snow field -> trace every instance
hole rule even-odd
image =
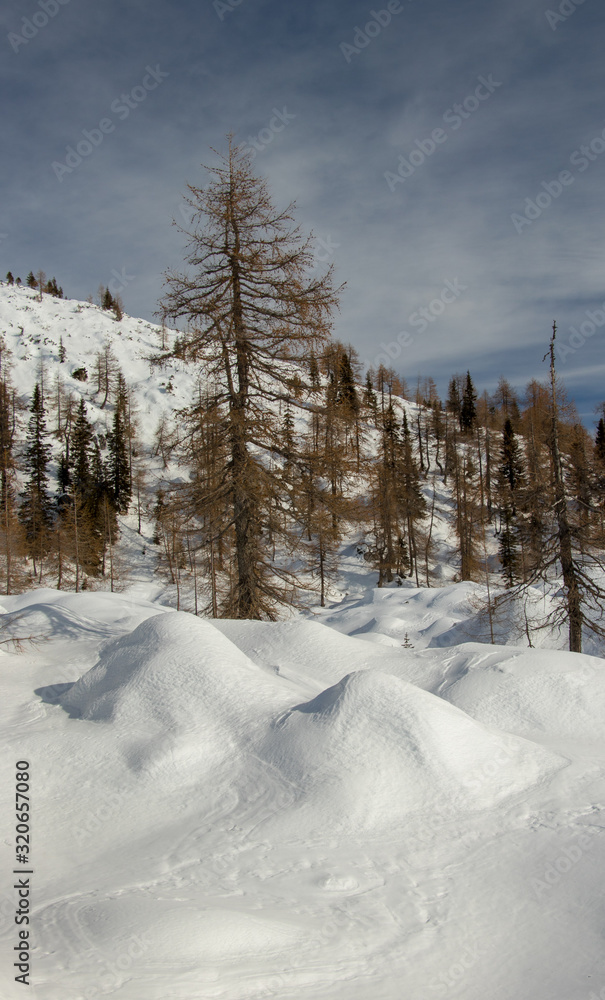
[[[14,631],[48,633],[47,640],[18,654],[3,646],[2,804],[10,817],[14,760],[29,759],[32,773],[33,950],[31,995],[44,1000],[167,1000],[282,998],[417,1000],[438,996],[507,1000],[583,1000],[605,977],[602,938],[605,916],[599,880],[605,863],[602,726],[605,680],[600,659],[572,654],[467,644],[458,647],[414,649],[371,643],[301,617],[278,623],[210,621],[166,609],[143,596],[138,592],[68,594],[47,590],[2,599]],[[14,850],[10,823],[3,836],[0,938],[4,997],[22,996],[6,957],[14,942],[10,873]],[[410,593],[399,587],[388,602],[390,617],[405,626]],[[463,586],[440,598],[443,626],[464,600]],[[350,601],[325,616],[344,631],[351,625]],[[414,592],[414,607],[434,615],[435,591]],[[371,591],[355,612],[373,618],[377,604]]]

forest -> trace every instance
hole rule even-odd
[[[571,651],[582,651],[583,636],[603,640],[605,523],[605,402],[593,437],[582,425],[557,373],[556,325],[545,321],[545,377],[518,391],[501,375],[495,391],[478,393],[470,371],[452,374],[445,400],[430,376],[416,378],[383,366],[365,371],[354,348],[330,337],[340,292],[331,267],[320,275],[314,267],[311,240],[297,229],[292,206],[279,212],[245,150],[231,145],[205,187],[188,186],[185,269],[167,272],[155,347],[147,356],[152,369],[161,373],[175,360],[190,373],[193,391],[186,403],[156,416],[152,436],[138,406],[137,382],[107,337],[86,365],[72,365],[59,326],[51,360],[34,365],[30,398],[16,391],[7,339],[0,346],[1,580],[6,595],[40,585],[66,589],[119,589],[128,569],[120,552],[121,526],[128,517],[140,536],[150,526],[155,572],[175,589],[175,605],[211,617],[273,620],[312,600],[324,607],[338,581],[344,547],[351,545],[368,572],[368,586],[404,585],[429,588],[441,584],[445,559],[455,580],[481,583],[488,642],[494,640],[494,623],[511,609],[530,646],[534,629],[555,625],[565,630]],[[4,287],[39,300],[63,299],[63,289],[41,271],[22,282],[8,271]],[[118,339],[124,317],[122,300],[101,285],[96,308],[112,318]],[[533,613],[541,595],[552,598],[540,622]]]

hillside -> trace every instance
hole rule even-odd
[[[117,516],[119,533],[112,556],[111,580],[104,553],[103,572],[83,574],[78,587],[95,590],[114,589],[156,600],[186,610],[207,612],[210,604],[209,565],[187,553],[173,564],[169,549],[180,531],[179,545],[203,544],[194,524],[183,531],[157,527],[158,498],[191,481],[192,469],[175,445],[181,435],[183,410],[205,391],[204,368],[173,356],[157,366],[150,363],[162,343],[170,348],[179,334],[125,315],[120,321],[98,305],[44,295],[41,302],[35,290],[0,285],[0,328],[7,350],[4,366],[16,391],[16,423],[17,489],[22,489],[25,479],[24,445],[33,385],[43,377],[47,424],[53,451],[49,468],[51,493],[56,491],[60,456],[65,447],[65,411],[71,397],[73,409],[84,399],[90,424],[105,455],[115,409],[112,391],[103,390],[98,369],[104,354],[114,366],[111,385],[120,371],[128,388],[132,438],[132,473],[141,476],[127,513]],[[527,646],[527,622],[538,623],[545,609],[556,612],[559,597],[556,577],[546,590],[529,588],[523,598],[486,621],[486,584],[496,594],[502,591],[503,577],[499,554],[499,517],[494,514],[477,539],[473,581],[460,583],[461,567],[453,473],[444,481],[443,469],[449,446],[432,437],[433,408],[396,395],[396,390],[386,398],[398,424],[405,418],[410,428],[413,461],[425,469],[418,480],[426,511],[419,523],[417,564],[392,574],[377,591],[377,566],[371,562],[372,525],[344,518],[334,551],[329,554],[326,607],[320,607],[317,571],[300,548],[290,554],[278,548],[274,562],[290,569],[300,587],[299,606],[344,631],[386,644],[408,641],[417,647],[453,644],[471,639]],[[377,418],[367,414],[361,424],[362,469],[346,473],[349,493],[365,504],[370,488],[367,467],[379,457],[383,441]],[[34,585],[57,586],[56,558],[49,558],[37,577],[25,563],[18,590]],[[304,396],[298,408],[293,396],[293,433],[300,436],[310,432],[314,403]],[[532,645],[565,647],[565,628],[550,625],[532,633]],[[476,444],[462,437],[454,442],[455,461],[477,466]],[[62,588],[76,589],[73,562],[63,569]],[[601,655],[604,647],[600,638],[586,636],[585,651]],[[268,404],[283,421],[289,410],[281,401]],[[496,461],[500,431],[491,430],[492,463]],[[479,500],[475,499],[468,515],[479,523]],[[320,377],[320,393],[328,384],[325,375]],[[84,368],[86,381],[75,378]],[[364,387],[356,387],[361,399]]]

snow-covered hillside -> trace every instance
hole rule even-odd
[[[2,598],[2,636],[35,637],[19,652],[7,643],[0,646],[3,816],[1,920],[2,998],[22,997],[25,986],[15,981],[19,899],[13,802],[16,761],[30,762],[30,994],[40,1000],[255,1000],[272,997],[288,1000],[425,1000],[435,995],[477,1000],[577,1000],[605,994],[601,877],[605,862],[605,756],[601,740],[605,718],[605,674],[602,658],[552,651],[566,639],[547,631],[535,634],[533,650],[511,612],[492,623],[497,644],[489,644],[480,584],[452,582],[456,570],[450,494],[432,471],[422,486],[435,500],[433,589],[409,581],[378,589],[358,534],[346,537],[325,609],[311,593],[307,609],[278,622],[207,620],[171,608],[176,593],[158,574],[151,516],[120,518],[121,591],[64,592],[45,588]],[[160,330],[138,319],[115,317],[95,306],[4,286],[0,288],[0,330],[11,353],[13,384],[26,402],[43,364],[49,397],[60,379],[76,397],[83,396],[97,428],[109,427],[111,416],[94,384],[95,357],[109,343],[133,392],[140,448],[153,492],[163,476],[188,476],[187,468],[164,464],[155,446],[158,424],[191,401],[197,375],[178,361],[151,369],[147,358],[158,350]],[[396,406],[414,419],[414,403],[398,401]],[[190,608],[192,595],[183,587],[180,606]],[[88,369],[88,382],[72,378],[81,366]]]
[[[129,594],[67,594],[45,589],[3,599],[5,631],[47,638],[19,654],[4,646],[2,720],[3,885],[1,902],[2,996],[9,1000],[25,995],[12,964],[17,937],[13,803],[16,761],[28,761],[31,775],[31,984],[28,993],[40,1000],[211,1000],[268,998],[349,1000],[454,997],[471,1000],[587,1000],[605,985],[601,880],[605,864],[605,756],[602,744],[605,697],[604,662],[591,656],[466,643],[448,648],[407,649],[393,639],[395,616],[406,622],[402,589],[383,592],[392,609],[390,635],[369,643],[369,631],[353,637],[351,609],[329,609],[329,623],[299,618],[277,623],[202,620]],[[461,595],[453,588],[413,595],[416,616],[423,605],[436,636],[460,621]],[[356,607],[357,621],[377,618],[371,591]]]
[[[46,379],[45,392],[51,401],[58,376],[73,395],[85,398],[93,423],[108,427],[110,423],[109,412],[101,408],[103,394],[94,393],[94,369],[96,356],[108,343],[134,393],[140,438],[144,444],[151,445],[161,418],[190,403],[196,378],[177,359],[160,368],[152,368],[148,359],[159,351],[161,329],[143,320],[126,316],[118,323],[113,313],[90,303],[44,295],[41,302],[36,290],[0,285],[0,331],[12,356],[12,380],[19,394],[28,400],[39,375],[40,364],[44,364]],[[88,371],[88,381],[74,379],[72,373],[83,367]],[[65,348],[65,362],[59,362],[60,341]]]

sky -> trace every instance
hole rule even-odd
[[[544,359],[554,319],[558,323],[559,371],[587,427],[594,427],[596,406],[605,399],[605,322],[604,239],[605,106],[602,99],[605,12],[597,0],[510,0],[504,5],[471,0],[306,1],[305,5],[273,0],[206,0],[202,2],[55,0],[6,0],[0,18],[3,131],[0,212],[0,271],[25,277],[31,268],[55,276],[68,297],[85,298],[104,284],[120,292],[127,312],[153,320],[161,296],[164,272],[183,263],[184,238],[172,221],[180,222],[186,183],[203,185],[209,177],[201,165],[217,162],[211,148],[225,150],[227,132],[254,150],[254,171],[265,178],[277,208],[296,201],[296,220],[314,235],[318,267],[334,263],[337,283],[346,283],[332,332],[355,347],[365,367],[387,361],[413,385],[419,375],[434,377],[444,395],[451,374],[470,370],[478,390],[493,390],[501,374],[522,392],[529,378],[546,377]]]

